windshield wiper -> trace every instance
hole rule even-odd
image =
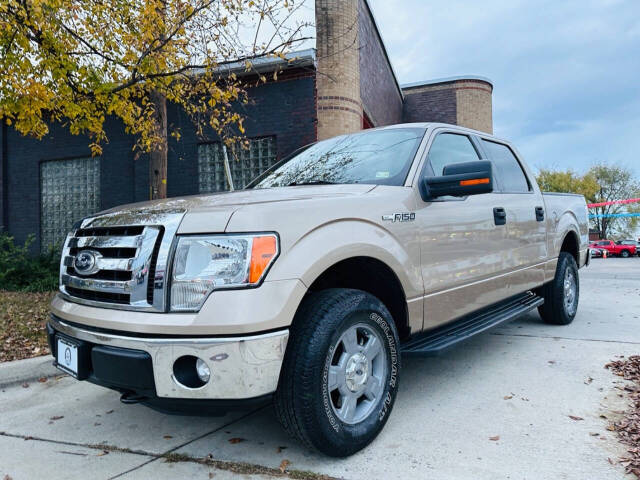
[[[333,182],[321,180],[314,180],[316,181],[300,182],[293,182],[287,185],[288,186],[292,186],[311,185],[333,185],[337,182]]]

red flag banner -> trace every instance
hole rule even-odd
[[[616,204],[628,204],[633,203],[640,202],[640,198],[630,198],[632,199],[618,200],[596,203],[587,204],[587,207],[590,208],[601,207]]]

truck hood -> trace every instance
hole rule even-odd
[[[247,205],[272,203],[276,202],[307,201],[320,198],[350,197],[364,194],[375,188],[375,185],[351,185],[315,185],[243,190],[203,195],[198,195],[143,202],[125,205],[101,212],[95,216],[101,217],[118,216],[129,213],[132,218],[139,217],[153,217],[156,213],[173,212],[185,212],[178,233],[217,232],[224,231],[231,217],[236,210]]]

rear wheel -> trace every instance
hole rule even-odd
[[[621,256],[624,258],[629,258],[630,256],[630,252],[628,250],[624,250],[621,252]]]
[[[280,422],[288,433],[306,445],[331,456],[342,457],[350,455],[365,447],[376,437],[386,423],[395,400],[400,369],[397,332],[391,316],[382,302],[366,292],[350,289],[328,289],[310,295],[300,308],[294,321],[275,398],[276,412]]]
[[[571,323],[576,316],[579,298],[579,279],[578,268],[574,257],[570,254],[565,252],[561,252],[558,261],[555,276],[553,280],[543,286],[540,292],[546,302],[539,308],[539,312],[542,318],[546,323],[560,325],[566,325]]]

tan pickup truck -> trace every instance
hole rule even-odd
[[[563,325],[572,322],[578,306],[579,269],[589,261],[587,211],[583,196],[541,193],[530,171],[511,144],[483,133],[443,124],[397,125],[334,138],[307,146],[262,174],[246,190],[129,205],[97,214],[78,223],[65,241],[61,263],[60,292],[53,300],[48,332],[56,366],[75,377],[119,391],[125,403],[140,402],[157,409],[203,415],[271,401],[284,428],[302,443],[333,456],[347,456],[366,446],[382,429],[392,409],[399,384],[402,355],[435,355],[468,337],[536,308],[545,322]]]

